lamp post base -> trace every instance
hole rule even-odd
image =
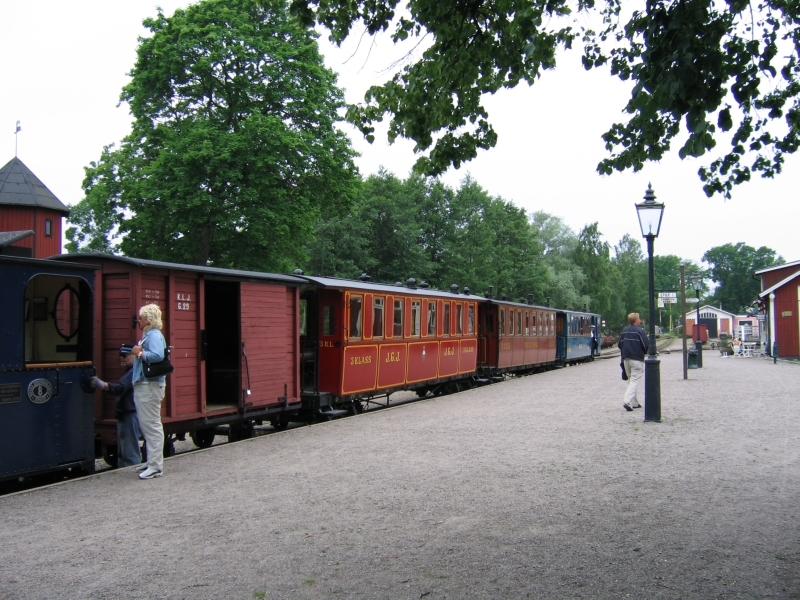
[[[648,355],[645,359],[645,391],[644,420],[661,422],[660,360],[653,355]]]
[[[698,340],[695,344],[695,346],[697,353],[697,368],[703,368],[703,353],[702,355],[703,349],[702,342]]]

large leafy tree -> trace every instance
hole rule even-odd
[[[764,0],[757,5],[743,0],[645,0],[630,17],[623,16],[632,3],[610,0],[405,0],[381,0],[291,0],[291,10],[307,26],[318,22],[329,29],[333,41],[340,44],[360,22],[369,36],[390,29],[395,42],[415,37],[430,39],[430,47],[384,84],[370,88],[363,103],[349,107],[348,118],[372,141],[375,123],[389,115],[389,141],[401,136],[415,141],[420,157],[415,168],[427,174],[438,174],[475,157],[479,149],[493,148],[497,140],[481,97],[526,82],[532,85],[543,70],[555,68],[557,49],[570,47],[578,38],[584,47],[583,62],[587,69],[608,65],[613,75],[632,83],[631,99],[624,108],[628,122],[613,124],[603,138],[611,155],[597,166],[601,174],[624,169],[640,170],[646,161],[660,159],[684,130],[688,135],[679,156],[702,156],[722,139],[730,137],[730,149],[699,172],[707,194],[730,194],[734,185],[749,180],[754,171],[770,178],[781,171],[785,154],[794,153],[800,145],[800,2],[783,0]],[[603,21],[596,29],[574,24],[592,22],[592,16],[592,12]]]
[[[647,260],[643,253],[641,243],[629,234],[625,234],[618,245],[614,246],[615,255],[612,261],[616,266],[622,281],[622,286],[618,293],[625,314],[636,312],[647,315],[648,305],[648,283]],[[615,328],[619,327],[620,323],[614,323],[608,322]]]
[[[625,310],[619,292],[623,285],[622,276],[614,263],[610,260],[610,247],[608,243],[601,240],[602,235],[597,222],[584,226],[578,235],[578,242],[574,255],[574,263],[580,267],[587,277],[583,290],[591,299],[589,307],[591,311],[599,313],[605,316],[606,320],[612,323],[622,323]]]
[[[363,183],[359,197],[346,210],[320,219],[313,237],[309,242],[311,260],[306,268],[317,274],[354,278],[365,272],[374,280],[387,283],[404,282],[410,277],[436,285],[437,270],[444,252],[440,230],[448,225],[442,222],[441,196],[447,197],[448,193],[439,183],[419,176],[414,176],[404,181],[381,167],[378,173],[370,176]]]
[[[348,277],[355,277],[365,271],[376,281],[392,283],[412,278],[436,288],[448,289],[453,283],[481,294],[493,285],[496,296],[506,295],[516,300],[534,294],[537,300],[543,301],[547,275],[542,259],[542,246],[535,232],[529,225],[525,211],[499,198],[493,198],[468,175],[456,191],[435,179],[413,174],[405,181],[382,169],[365,180],[360,197],[344,212],[320,220],[313,239],[308,245],[309,262],[306,267],[316,273]]]
[[[542,261],[542,246],[528,223],[528,217],[525,211],[498,197],[491,197],[470,175],[463,179],[453,199],[449,212],[450,232],[446,240],[448,259],[443,282],[445,286],[455,284],[469,288],[474,293],[485,293],[491,285],[494,289],[495,297],[507,297],[516,301],[527,298],[532,293],[537,301],[543,301],[542,289],[547,277],[547,273]]]
[[[152,35],[141,40],[129,84],[122,90],[121,101],[128,103],[135,121],[119,148],[107,147],[98,161],[86,169],[85,196],[72,217],[75,227],[69,229],[70,249],[117,249],[129,255],[181,262],[243,268],[284,269],[296,266],[302,246],[296,242],[309,234],[323,207],[348,201],[359,183],[348,138],[334,126],[344,102],[333,72],[325,68],[313,32],[296,25],[282,0],[204,0],[169,17],[161,13],[143,22]]]
[[[550,299],[551,307],[579,309],[589,304],[591,299],[582,292],[586,281],[586,274],[572,261],[578,244],[578,238],[574,231],[565,224],[563,219],[542,211],[537,211],[530,216],[530,223],[532,230],[542,246],[543,258],[547,276],[542,286],[541,296]]]
[[[707,299],[712,302],[721,303],[722,307],[732,312],[740,312],[755,299],[760,290],[760,281],[753,277],[755,271],[781,264],[785,261],[771,249],[763,246],[756,249],[742,242],[734,244],[729,243],[709,249],[703,256],[702,260],[710,264],[709,272],[712,279],[718,285],[713,296]]]

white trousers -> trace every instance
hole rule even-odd
[[[624,359],[624,364],[626,372],[628,376],[628,384],[624,398],[624,403],[632,407],[638,406],[637,392],[644,373],[644,362],[631,359]]]
[[[143,381],[134,383],[134,398],[141,431],[145,439],[147,447],[147,466],[152,469],[163,471],[163,458],[164,436],[163,426],[161,422],[161,406],[165,393],[165,383]]]

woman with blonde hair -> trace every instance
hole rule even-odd
[[[142,364],[160,362],[165,358],[166,342],[161,331],[162,325],[161,310],[155,303],[140,307],[138,324],[143,333],[142,340],[131,350],[135,357],[132,376],[134,393],[134,400],[141,430],[146,442],[147,450],[147,462],[136,469],[140,479],[150,479],[161,476],[163,472],[163,457],[164,433],[161,421],[161,404],[165,395],[166,377],[162,376],[148,379],[144,375]]]

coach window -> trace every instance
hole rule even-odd
[[[509,335],[513,335],[514,333],[514,311],[513,309],[509,309],[509,314],[508,329],[507,334]]]
[[[456,306],[456,335],[463,335],[463,306],[460,302]]]
[[[531,320],[530,331],[529,335],[534,336],[538,335],[537,334],[536,327],[536,313],[535,311],[531,313]]]
[[[475,305],[468,305],[468,327],[467,334],[475,334]]]
[[[327,336],[333,336],[336,334],[335,329],[335,315],[334,306],[323,306],[323,312],[322,335]]]
[[[436,301],[428,301],[428,335],[436,335]]]
[[[443,335],[450,335],[450,329],[451,325],[450,320],[450,303],[446,301],[443,305]]]
[[[411,336],[419,336],[421,328],[421,305],[420,301],[412,301],[411,306]]]
[[[404,304],[404,300],[400,299],[395,299],[394,302],[393,333],[394,337],[403,337],[403,320]]]
[[[522,335],[522,312],[521,310],[517,312],[517,335]]]
[[[525,311],[525,334],[526,336],[530,336],[530,313],[527,311]]]
[[[384,333],[384,298],[374,298],[373,303],[373,337],[383,337]]]
[[[306,336],[307,334],[308,303],[307,299],[301,298],[299,306],[299,316],[300,336]]]
[[[501,334],[505,335],[506,333],[506,313],[505,309],[501,309],[500,314],[500,325],[499,329]]]
[[[350,318],[349,339],[362,337],[362,296],[350,296]]]

